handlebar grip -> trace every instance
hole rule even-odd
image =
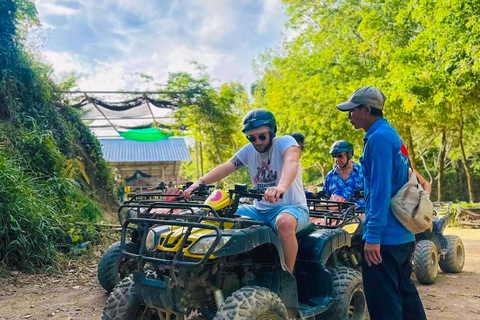
[[[247,196],[255,199],[260,200],[264,199],[264,194],[251,194],[249,195],[245,195]],[[280,197],[280,199],[283,199],[284,195],[285,194],[281,194]]]

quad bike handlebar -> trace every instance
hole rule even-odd
[[[244,184],[235,184],[235,185],[234,189],[230,189],[229,192],[232,196],[234,194],[241,197],[245,197],[254,199],[258,200],[262,200],[267,189],[265,188],[249,188]],[[283,194],[279,197],[283,199]]]
[[[233,203],[227,213],[227,217],[234,217],[239,206],[240,198],[249,198],[254,199],[260,201],[264,198],[264,196],[266,189],[260,188],[249,188],[244,184],[235,184],[234,189],[229,190],[230,197],[233,199]],[[283,199],[283,193],[279,198]]]

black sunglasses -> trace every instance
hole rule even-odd
[[[343,158],[344,156],[344,155],[339,153],[337,154],[332,154],[332,157],[335,158]]]
[[[254,143],[256,141],[256,137],[252,135],[248,135],[250,136],[246,136],[248,140],[252,143]],[[264,141],[268,138],[267,137],[265,133],[261,134],[258,137],[259,140]]]

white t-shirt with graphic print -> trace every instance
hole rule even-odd
[[[248,168],[253,185],[257,188],[265,188],[277,186],[281,177],[283,165],[283,156],[285,151],[290,147],[299,145],[292,136],[283,136],[275,138],[273,143],[269,151],[265,153],[259,153],[250,142],[234,155]],[[302,174],[302,170],[300,166],[295,179],[285,193],[283,198],[273,204],[268,202],[263,199],[260,201],[255,200],[254,205],[261,210],[270,209],[279,206],[292,205],[307,209],[306,199],[303,187]]]

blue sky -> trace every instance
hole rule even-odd
[[[164,83],[169,72],[196,72],[191,60],[206,66],[206,71],[217,80],[216,84],[229,81],[239,81],[248,87],[255,79],[251,61],[268,48],[272,48],[280,42],[285,31],[284,27],[285,17],[281,0],[94,0],[35,0],[39,17],[49,37],[41,51],[44,61],[52,65],[57,79],[72,71],[78,75],[78,87],[82,90],[147,90],[156,88],[153,84],[144,83],[136,73],[144,73],[154,77],[156,82]]]

